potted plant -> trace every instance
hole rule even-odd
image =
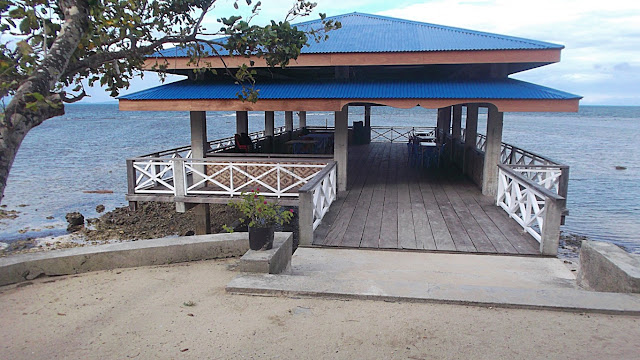
[[[244,222],[248,221],[250,249],[255,250],[267,250],[272,248],[274,235],[274,226],[277,224],[281,225],[289,223],[293,215],[293,210],[286,211],[276,203],[267,201],[264,196],[259,194],[259,188],[250,192],[241,194],[242,201],[236,202],[230,202],[229,205],[241,211],[245,218],[239,219]],[[225,229],[230,230],[226,226]]]

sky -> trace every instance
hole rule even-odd
[[[299,21],[316,19],[319,12],[332,16],[356,11],[462,28],[545,41],[564,45],[561,62],[512,75],[514,78],[558,89],[583,96],[582,105],[631,105],[640,106],[640,4],[635,0],[535,0],[436,0],[432,1],[386,0],[314,0],[319,4],[312,16]],[[292,2],[291,0],[262,0],[262,9],[259,16],[255,18],[257,24],[283,19]],[[234,12],[231,1],[219,0],[205,23],[215,26],[215,18],[222,16],[231,16]],[[144,80],[135,80],[129,90],[123,90],[123,94],[159,85],[160,81],[156,74],[146,74]],[[91,97],[82,102],[102,102],[112,100],[100,87],[88,91]]]

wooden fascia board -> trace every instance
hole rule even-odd
[[[560,61],[561,49],[547,49],[543,50],[493,50],[471,51],[445,51],[411,52],[363,53],[302,54],[297,59],[290,62],[288,67],[319,67],[344,66],[410,65],[459,64],[494,63],[554,63]],[[155,58],[148,58],[143,66],[144,70],[153,70],[154,66],[166,63],[168,71],[190,69],[201,67],[224,68],[223,59],[228,67],[233,68],[243,64],[249,65],[249,61],[255,61],[254,67],[267,67],[265,60],[256,57],[224,56],[222,58],[212,57],[200,59],[199,65],[189,65],[189,58],[179,57]]]
[[[351,104],[374,104],[406,109],[418,106],[425,108],[434,109],[463,104],[494,104],[501,112],[578,112],[579,99],[555,100],[544,99],[537,100],[489,99],[465,99],[458,99],[280,99],[274,100],[262,99],[254,103],[235,100],[119,100],[119,109],[125,111],[341,111],[343,106]]]

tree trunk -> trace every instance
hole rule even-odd
[[[59,4],[64,13],[64,21],[62,28],[42,62],[34,72],[17,90],[5,111],[4,117],[0,119],[0,203],[3,197],[9,172],[21,143],[30,129],[40,124],[47,119],[64,114],[64,108],[60,95],[52,92],[61,75],[65,70],[82,37],[88,28],[88,5],[87,0],[61,0]],[[31,94],[40,93],[48,102],[38,102]],[[37,106],[31,109],[26,106],[37,101]]]

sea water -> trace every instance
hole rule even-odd
[[[19,218],[0,220],[0,241],[8,242],[24,238],[63,235],[66,231],[65,213],[79,211],[87,217],[97,217],[96,206],[102,203],[107,210],[126,205],[125,196],[127,185],[125,159],[162,150],[189,144],[189,114],[185,112],[121,112],[115,104],[66,105],[66,115],[48,120],[28,133],[19,151],[10,174],[3,201],[4,210],[19,210]],[[582,106],[578,113],[504,113],[503,141],[570,166],[568,205],[570,213],[562,230],[594,239],[614,242],[640,254],[640,128],[640,107]],[[419,108],[405,110],[374,106],[372,113],[372,126],[436,126],[436,111]],[[232,136],[235,131],[235,112],[208,112],[207,117],[208,139]],[[307,120],[308,125],[333,126],[333,112],[308,112]],[[264,128],[264,113],[250,112],[249,131],[258,131]],[[350,121],[362,120],[364,111],[362,107],[351,107]],[[481,133],[486,129],[486,114],[481,114],[478,128]],[[284,124],[284,113],[276,113],[276,127]],[[96,190],[113,191],[107,194],[85,193]],[[625,170],[616,170],[619,165]]]

